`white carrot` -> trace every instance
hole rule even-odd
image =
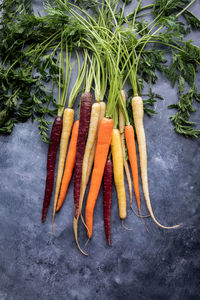
[[[146,141],[144,128],[143,123],[143,116],[144,112],[143,107],[143,102],[142,98],[138,96],[134,96],[132,99],[132,105],[133,115],[135,127],[137,138],[139,150],[140,163],[141,173],[142,183],[144,195],[146,202],[147,207],[152,218],[157,225],[165,229],[170,229],[179,227],[181,224],[168,227],[163,225],[158,222],[154,215],[151,204],[149,193],[148,183],[147,166],[147,158]]]
[[[97,136],[96,134],[95,142],[90,153],[88,165],[87,172],[86,186],[87,184],[88,183],[92,168],[94,160],[95,153],[97,140]],[[101,100],[100,104],[101,108],[100,113],[98,125],[98,129],[99,127],[100,121],[102,120],[105,115],[106,107],[106,106],[105,102],[102,102]]]
[[[90,121],[89,130],[86,145],[83,160],[82,170],[81,187],[80,193],[79,210],[79,214],[81,214],[83,200],[87,184],[87,174],[88,164],[90,156],[91,151],[94,144],[97,133],[99,119],[101,106],[100,107],[100,103],[94,103],[92,106]]]

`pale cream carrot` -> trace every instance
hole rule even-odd
[[[152,218],[157,225],[165,229],[170,229],[179,227],[181,224],[176,225],[168,227],[163,225],[158,222],[154,215],[151,204],[149,193],[148,183],[147,166],[147,159],[146,140],[145,133],[143,123],[143,116],[144,112],[143,107],[143,102],[142,98],[138,96],[134,96],[132,99],[132,105],[133,115],[135,127],[137,138],[139,150],[140,163],[141,173],[142,183],[144,195],[146,202],[147,207]]]
[[[92,148],[89,158],[88,166],[87,171],[87,178],[86,183],[87,181],[86,185],[88,183],[92,168],[94,160],[96,147],[97,140],[97,136],[96,134],[95,142]],[[104,118],[106,110],[106,106],[105,102],[101,101],[100,104],[101,107],[100,112],[99,120],[98,125],[98,127],[99,129],[100,121]]]
[[[85,149],[83,160],[82,170],[81,187],[80,193],[79,210],[79,216],[81,213],[83,200],[87,184],[87,173],[89,160],[92,148],[93,148],[95,141],[97,133],[99,119],[101,106],[100,107],[100,103],[94,103],[92,106],[89,129],[86,146]]]

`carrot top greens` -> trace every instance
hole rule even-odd
[[[61,62],[62,70],[66,50],[64,45],[68,45],[67,52],[77,51],[86,52],[92,59],[96,96],[97,100],[103,100],[106,90],[109,89],[108,96],[107,116],[112,118],[115,107],[118,100],[120,91],[127,79],[132,87],[128,95],[141,95],[144,100],[144,110],[149,115],[156,113],[153,108],[155,102],[162,97],[153,92],[153,86],[159,79],[159,71],[171,82],[172,87],[177,87],[178,101],[168,107],[176,111],[170,118],[177,133],[192,137],[198,137],[200,132],[195,123],[190,121],[191,114],[195,112],[193,101],[200,102],[200,95],[196,83],[196,75],[199,71],[200,61],[200,48],[187,39],[187,34],[194,30],[200,30],[200,19],[189,10],[195,0],[152,0],[151,4],[145,5],[145,1],[139,0],[130,14],[126,15],[126,6],[131,4],[132,0],[123,0],[122,6],[120,1],[108,0],[78,0],[72,3],[67,0],[44,1],[46,16],[41,16],[33,13],[31,0],[3,0],[0,9],[2,15],[0,23],[0,119],[0,133],[9,134],[13,129],[16,122],[24,122],[30,118],[38,122],[39,131],[44,141],[48,139],[47,131],[50,123],[48,116],[54,116],[64,108],[68,92],[71,67],[65,69],[65,76],[59,67]],[[77,59],[79,71],[75,85],[69,97],[69,107],[72,107],[86,74],[86,64],[80,65],[79,57]],[[61,90],[62,84],[66,85],[59,100],[60,104],[56,103],[54,89],[57,85]],[[128,113],[131,101],[127,101]],[[143,93],[146,86],[148,86],[148,92]],[[130,123],[132,122],[131,114],[129,114]],[[58,54],[62,52],[63,58]]]

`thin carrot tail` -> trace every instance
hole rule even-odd
[[[130,228],[125,225],[125,220],[123,219],[121,220],[122,226],[123,228],[128,231],[133,231],[133,228]]]
[[[69,179],[69,184],[68,182],[67,186],[65,190],[62,190],[62,185],[61,188],[60,193],[56,208],[56,212],[58,212],[61,208],[65,199],[66,194],[70,181]]]
[[[77,246],[79,250],[83,255],[88,256],[88,254],[83,251],[80,246],[78,240],[78,226],[79,216],[78,218],[74,218],[73,221],[73,227],[75,239]]]
[[[152,218],[155,223],[160,227],[164,229],[172,229],[180,227],[182,224],[182,223],[176,225],[170,226],[165,226],[159,223],[155,217],[150,203],[149,205],[148,203],[147,207]]]
[[[144,217],[146,216],[142,217],[140,212],[140,217],[145,228],[148,233],[149,233],[149,230],[145,222]],[[149,216],[150,216],[150,215],[149,214]]]
[[[85,218],[87,230],[87,235],[90,240],[92,237],[93,221],[93,212],[88,212],[88,210],[86,210]]]
[[[87,231],[88,229],[88,228],[86,224],[82,214],[79,216],[81,216],[81,220],[83,224]]]
[[[133,213],[139,218],[147,218],[151,217],[150,213],[149,215],[141,215],[141,213],[138,214],[135,210],[132,205],[130,207]]]
[[[124,166],[127,179],[129,189],[130,201],[130,207],[132,204],[132,185],[130,172],[128,164],[126,160],[125,159],[124,157]]]
[[[139,213],[141,216],[141,206],[140,199],[140,195],[136,193],[135,196],[138,208]]]
[[[58,212],[61,208],[65,198],[65,192],[64,194],[61,190],[60,194],[57,204],[56,208],[56,212]]]
[[[63,201],[63,198],[62,198],[58,201],[56,209],[56,213],[61,209]]]

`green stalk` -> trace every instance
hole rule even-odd
[[[94,57],[93,55],[91,60],[89,57],[90,56],[88,56],[90,63],[90,68],[87,68],[86,79],[85,93],[86,92],[88,92],[89,93],[91,89],[92,84],[94,75]]]
[[[134,9],[134,14],[132,24],[133,29],[135,25],[136,16],[141,5],[142,0],[139,0],[139,2],[135,10]]]
[[[65,48],[66,58],[65,67],[64,65],[63,48],[63,44],[61,39],[60,63],[59,76],[59,98],[58,102],[59,106],[58,111],[58,116],[62,116],[66,103],[69,85],[70,80],[71,76],[72,69],[74,65],[72,66],[70,65],[71,61],[71,51],[69,54],[68,50],[68,46],[66,42]],[[63,80],[62,87],[62,93],[61,90],[61,74],[64,81]]]
[[[118,102],[120,109],[124,116],[125,120],[126,126],[130,124],[129,119],[128,113],[126,107],[126,106],[122,98],[122,97],[121,93],[118,99]]]
[[[59,91],[58,100],[58,104],[60,104],[61,98],[61,67],[60,67],[59,68],[59,85],[58,83],[59,87]],[[61,59],[62,61],[61,55],[61,51],[60,53],[59,66],[60,66],[61,66],[62,63]],[[59,108],[58,110],[58,117],[59,115]]]
[[[77,96],[83,81],[86,73],[87,61],[88,56],[86,51],[84,61],[81,67],[79,56],[77,52],[76,53],[77,57],[78,71],[78,75],[76,80],[71,91],[69,98],[68,107],[71,108],[72,108]]]
[[[139,12],[146,9],[152,8],[154,5],[155,4],[151,4],[141,7],[140,8],[138,12]],[[135,8],[134,11],[127,16],[126,18],[128,19],[132,19],[132,17],[133,17],[135,13]]]
[[[176,15],[176,17],[178,17],[186,10],[197,0],[192,0],[183,10]]]

